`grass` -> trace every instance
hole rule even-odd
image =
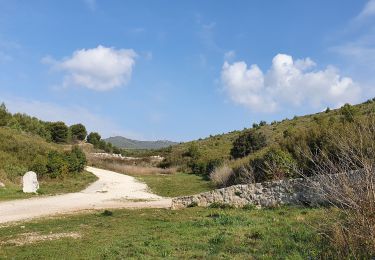
[[[62,180],[60,179],[56,179],[44,180],[40,181],[40,189],[38,190],[38,194],[27,194],[23,193],[21,185],[19,186],[11,184],[5,188],[0,189],[0,201],[29,198],[38,196],[43,195],[53,195],[65,193],[76,192],[80,191],[86,188],[88,185],[97,180],[97,177],[90,172],[84,171],[84,172],[66,177]]]
[[[127,259],[131,258],[164,259],[190,258],[207,259],[297,259],[318,258],[320,247],[320,239],[315,229],[310,226],[318,222],[322,211],[318,209],[286,208],[267,210],[215,209],[190,208],[176,211],[156,209],[128,210],[117,210],[104,213],[100,212],[34,221],[0,228],[0,258],[25,259]],[[32,233],[40,236],[52,234],[56,235],[65,233],[79,234],[78,239],[66,238],[47,240],[18,246],[10,241],[24,237]]]
[[[133,175],[141,181],[146,183],[155,194],[166,197],[173,197],[191,195],[207,191],[214,189],[211,183],[207,180],[200,176],[192,174],[180,173],[175,174],[167,175],[158,174],[148,175],[137,176],[139,175]]]

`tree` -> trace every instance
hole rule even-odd
[[[68,133],[68,128],[64,122],[54,122],[49,124],[49,129],[51,133],[51,138],[53,142],[59,143],[63,143],[67,141]]]
[[[85,139],[87,134],[87,133],[86,129],[84,125],[79,123],[80,124],[75,124],[69,127],[72,137],[73,140],[79,140],[81,141]]]
[[[10,117],[11,116],[6,107],[4,103],[1,103],[0,108],[0,126],[6,126]]]
[[[241,158],[247,156],[247,155],[256,151],[266,146],[266,136],[263,134],[259,132],[252,130],[248,131],[244,131],[233,143],[233,146],[231,150],[231,156],[234,158]]]
[[[87,142],[93,144],[95,146],[97,146],[99,143],[101,139],[100,133],[99,135],[97,132],[91,132],[87,137]]]

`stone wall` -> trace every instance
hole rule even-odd
[[[243,185],[236,185],[229,187],[215,190],[195,195],[175,198],[172,201],[172,208],[175,209],[193,206],[193,205],[206,207],[214,203],[228,204],[237,207],[242,207],[246,205],[251,205],[263,207],[269,207],[288,204],[291,205],[314,205],[323,203],[324,201],[323,197],[319,195],[319,186],[312,178],[306,179],[299,178],[297,179],[291,179],[260,183]]]

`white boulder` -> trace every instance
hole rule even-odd
[[[5,184],[0,181],[0,188],[5,188]]]
[[[37,176],[35,172],[30,171],[26,173],[25,174],[22,179],[23,187],[23,192],[26,193],[36,193],[39,188],[39,184],[37,178]]]

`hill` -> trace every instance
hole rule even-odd
[[[254,162],[258,162],[264,160],[265,154],[272,149],[276,149],[277,151],[300,164],[304,164],[298,156],[296,149],[301,147],[306,148],[313,145],[322,145],[327,143],[325,134],[329,131],[334,131],[339,132],[354,121],[365,120],[375,115],[375,99],[356,105],[346,105],[338,109],[330,110],[314,114],[302,116],[296,116],[291,119],[286,119],[269,123],[263,122],[242,130],[234,131],[180,144],[167,148],[162,149],[157,152],[166,158],[162,165],[163,167],[179,166],[181,171],[190,172],[200,174],[208,174],[216,165],[224,163],[229,165],[232,168],[237,168],[245,165],[254,167]],[[234,143],[240,136],[250,132],[265,136],[266,142],[265,146],[240,158],[233,158],[231,151]]]
[[[117,147],[124,149],[158,149],[167,147],[178,144],[176,142],[168,141],[169,140],[148,141],[141,141],[129,139],[121,136],[117,136],[113,137],[110,137],[103,140]]]

